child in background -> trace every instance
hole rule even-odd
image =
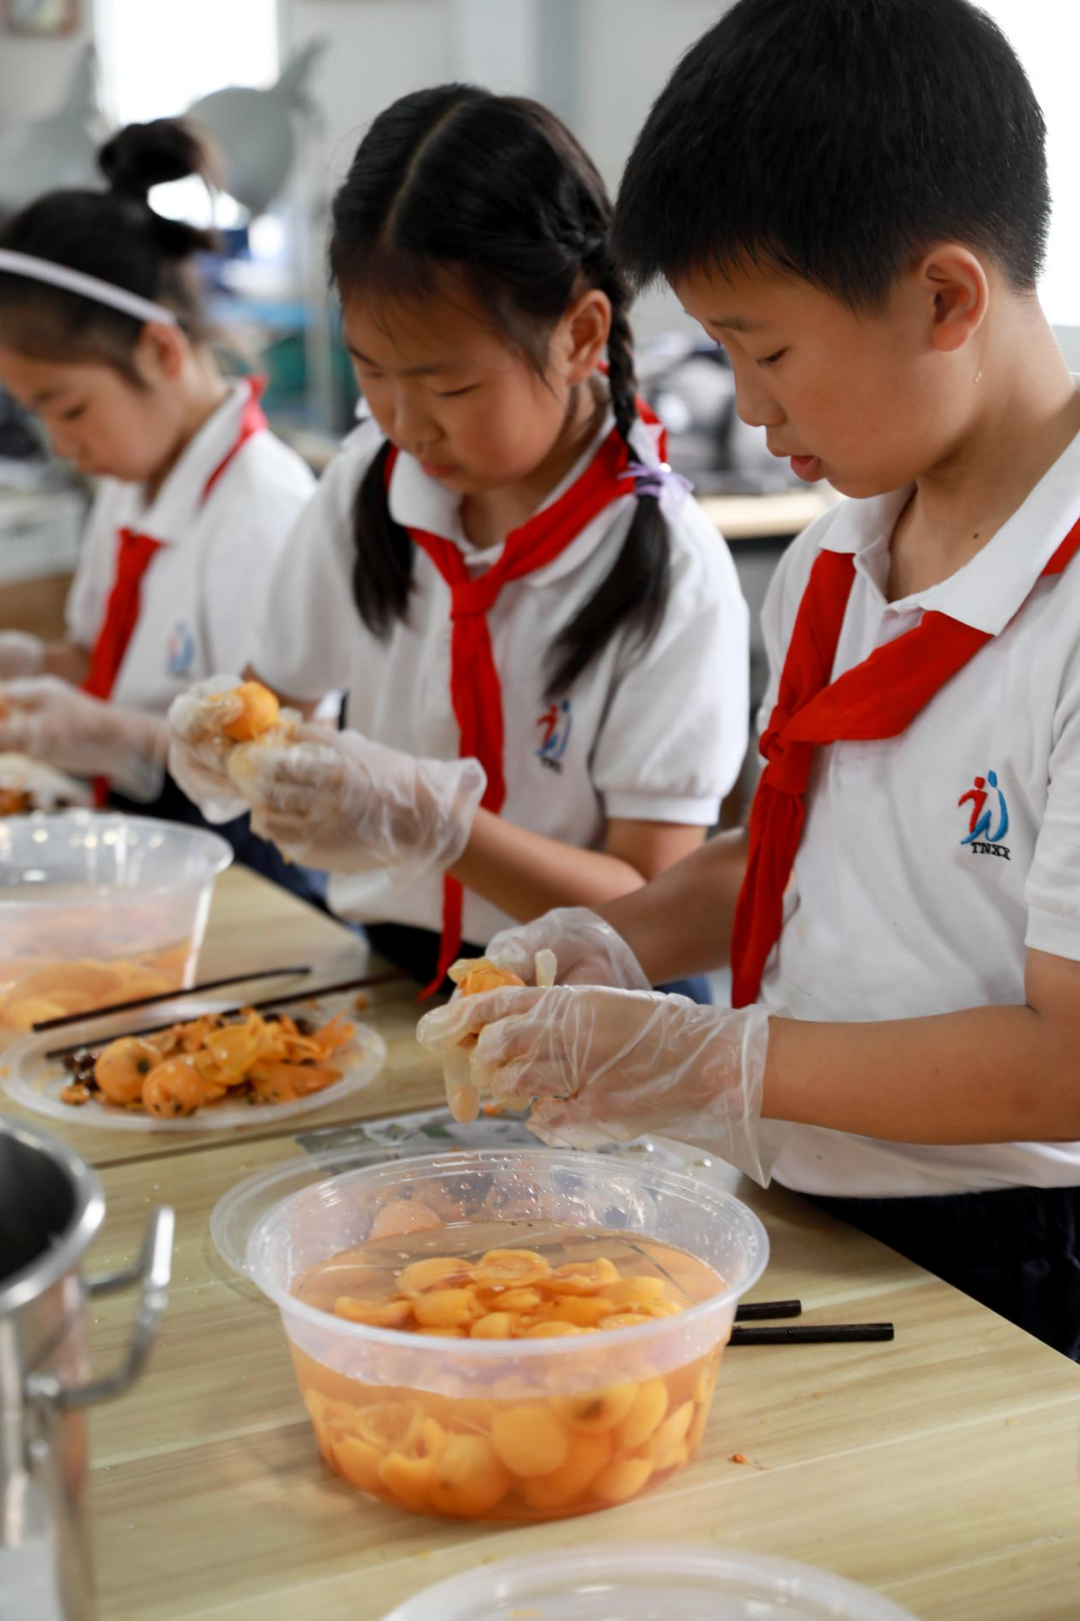
[[[342,300],[345,338],[374,421],[347,440],[282,556],[266,599],[251,670],[289,705],[309,709],[333,688],[349,690],[343,732],[301,729],[291,747],[247,747],[240,796],[225,767],[211,705],[184,698],[172,710],[174,770],[216,815],[250,804],[258,824],[292,857],[332,870],[331,907],[363,924],[380,953],[437,985],[450,962],[513,918],[530,918],[555,903],[594,903],[632,890],[701,843],[743,758],[747,704],[747,613],[725,543],[663,463],[658,426],[636,404],[627,292],[609,251],[610,204],[594,165],[556,117],[535,103],[453,84],[407,96],[376,118],[335,201],[330,260]]]
[[[254,379],[231,383],[218,371],[199,304],[194,255],[214,245],[210,234],[159,215],[148,204],[154,184],[206,171],[206,155],[189,128],[162,120],[124,129],[102,149],[100,163],[110,187],[103,191],[57,191],[34,202],[0,229],[0,381],[19,403],[40,415],[58,454],[100,481],[67,605],[67,640],[50,644],[16,631],[0,631],[0,750],[17,750],[76,774],[110,780],[114,804],[174,819],[198,820],[198,812],[164,773],[166,709],[177,694],[218,668],[242,666],[250,651],[254,611],[283,541],[315,485],[306,465],[267,430]],[[251,835],[246,820],[224,830],[242,859],[279,877],[285,868],[276,850]]]
[[[747,834],[721,837],[651,885],[594,912],[555,913],[491,948],[519,972],[546,946],[575,984],[473,997],[435,1015],[426,1035],[441,1043],[480,1029],[475,1077],[506,1101],[543,1098],[533,1117],[549,1139],[583,1145],[653,1130],[705,1145],[765,1181],[772,1173],[1073,1357],[1080,1355],[1080,550],[1080,398],[1035,294],[1050,215],[1042,116],[1018,60],[992,21],[961,0],[742,0],[684,58],[653,110],[626,169],[616,226],[623,262],[640,285],[660,273],[733,360],[740,412],[808,482],[825,477],[851,498],[812,525],[782,559],[763,614],[773,680],[763,709],[765,769]],[[734,1012],[604,988],[721,964],[731,942]]]

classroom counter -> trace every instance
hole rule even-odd
[[[131,1394],[91,1414],[92,1513],[101,1621],[214,1617],[214,1621],[284,1621],[300,1615],[373,1621],[426,1586],[480,1563],[600,1541],[627,1544],[665,1540],[749,1549],[806,1561],[876,1588],[927,1621],[1009,1621],[1074,1616],[1080,1587],[1080,1516],[1077,1511],[1080,1368],[871,1240],[830,1220],[793,1195],[727,1178],[768,1227],[773,1257],[754,1294],[758,1299],[802,1298],[806,1322],[893,1320],[893,1343],[731,1348],[701,1452],[673,1482],[625,1507],[540,1527],[508,1528],[411,1516],[358,1494],[322,1465],[296,1385],[276,1309],[220,1261],[207,1230],[212,1207],[231,1186],[261,1167],[304,1157],[300,1138],[327,1124],[397,1115],[441,1102],[440,1076],[413,1039],[417,1007],[409,983],[375,988],[365,1018],[385,1036],[389,1059],[379,1080],[346,1102],[295,1121],[263,1122],[246,1134],[127,1136],[65,1123],[57,1132],[100,1170],[108,1201],[103,1235],[89,1256],[89,1273],[126,1266],[135,1258],[150,1206],[168,1202],[177,1210],[177,1232],[170,1305],[147,1372]],[[200,970],[205,978],[234,969],[310,961],[323,985],[364,971],[367,951],[352,934],[243,870],[219,881]],[[130,1331],[131,1298],[123,1295],[94,1303],[93,1353],[101,1369],[117,1362]]]

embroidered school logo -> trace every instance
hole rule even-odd
[[[573,723],[569,699],[552,702],[536,723],[541,730],[541,742],[535,753],[543,766],[557,773],[562,771],[562,759],[569,741]]]
[[[178,621],[171,631],[166,644],[166,670],[169,675],[181,679],[190,678],[195,650],[194,638],[184,621]]]
[[[972,786],[958,799],[958,808],[971,804],[969,830],[960,842],[977,854],[989,854],[1010,860],[1010,849],[1002,843],[1009,830],[1009,817],[1006,801],[995,771],[990,769],[985,776],[977,775]]]

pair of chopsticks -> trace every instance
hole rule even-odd
[[[130,1011],[180,997],[204,993],[231,985],[278,977],[301,977],[311,974],[311,966],[302,965],[249,972],[200,983],[189,988],[157,993],[116,1003],[105,1004],[80,1013],[71,1013],[36,1022],[30,1027],[34,1033],[48,1032],[98,1017]]]
[[[896,1335],[894,1325],[889,1322],[876,1323],[791,1325],[778,1326],[774,1323],[752,1327],[742,1326],[749,1322],[758,1323],[763,1319],[789,1319],[801,1316],[803,1303],[796,1299],[773,1302],[750,1302],[741,1304],[736,1308],[735,1319],[729,1342],[732,1346],[747,1345],[872,1342],[892,1341]]]
[[[204,993],[230,985],[266,978],[306,975],[312,972],[310,967],[259,971],[201,983],[184,990],[141,998],[35,1024],[34,1031],[46,1031],[101,1017]],[[271,1009],[350,991],[356,991],[412,978],[407,973],[393,969],[317,987],[306,987],[302,991],[242,1004],[219,1011],[224,1015],[252,1010]],[[115,1034],[97,1041],[91,1039],[49,1051],[44,1056],[49,1060],[59,1059],[99,1048],[118,1038]],[[178,1020],[173,1020],[123,1032],[128,1037],[144,1036],[172,1027]]]

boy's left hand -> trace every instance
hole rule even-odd
[[[473,1035],[477,1038],[471,1057],[473,1081],[501,1103],[525,1106],[535,1098],[529,1125],[545,1141],[584,1149],[653,1132],[706,1148],[767,1186],[772,1159],[759,1140],[769,1016],[760,1006],[734,1010],[699,1005],[679,996],[586,986],[558,986],[548,989],[504,989],[457,1000],[424,1016],[417,1031],[420,1042],[436,1052]]]
[[[473,759],[447,761],[419,759],[370,741],[355,731],[338,732],[316,725],[301,725],[289,744],[240,744],[230,755],[229,774],[252,808],[252,827],[275,842],[289,858],[314,868],[357,873],[390,866],[411,881],[451,866],[464,850],[487,779],[481,765]]]

